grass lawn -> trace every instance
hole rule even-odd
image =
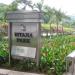
[[[67,27],[65,26],[63,27],[64,31],[68,32],[72,32],[75,31],[75,29],[73,28]],[[44,29],[50,30],[50,25],[48,24],[42,24],[41,28],[42,27]],[[58,26],[54,24],[51,24],[52,29],[53,28],[56,28]],[[62,29],[62,27],[63,26],[59,25],[59,29]]]

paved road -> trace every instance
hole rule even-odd
[[[39,74],[31,73],[23,72],[15,71],[4,69],[0,69],[0,75],[45,75],[43,74]]]

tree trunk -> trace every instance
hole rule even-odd
[[[62,27],[62,36],[64,33],[63,24]]]
[[[50,24],[50,39],[51,37],[51,22]]]
[[[24,10],[26,10],[26,6],[28,5],[24,5],[23,11]]]
[[[57,23],[57,37],[58,35],[58,21]]]

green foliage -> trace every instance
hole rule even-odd
[[[8,5],[0,3],[0,24],[6,22],[6,13],[9,11],[13,11],[17,10],[17,4],[18,6],[17,2],[13,1],[10,5]]]
[[[34,62],[30,60],[20,60],[22,61],[18,60],[13,60],[12,58],[11,68],[13,68],[15,70],[29,71],[32,72],[41,72],[45,73],[49,75],[53,75],[51,74],[56,75],[62,75],[63,73],[64,71],[65,73],[66,68],[66,64],[65,60],[66,56],[74,50],[75,50],[75,43],[72,44],[72,42],[75,42],[75,36],[67,35],[69,36],[64,35],[62,36],[52,37],[52,39],[48,38],[42,38],[42,48],[40,49],[41,53],[40,62],[39,67],[36,66],[35,62]],[[5,57],[8,55],[8,50],[7,52],[8,47],[7,40],[6,40],[2,38],[0,40],[0,56]],[[6,64],[5,65],[8,63],[6,61]],[[8,67],[10,66],[5,66],[7,67]]]
[[[8,56],[8,44],[6,39],[3,39],[3,37],[0,37],[0,56],[4,57]]]
[[[41,54],[41,55],[39,67],[37,67],[35,63],[33,61],[29,60],[22,61],[16,60],[12,60],[12,65],[11,69],[13,67],[14,70],[31,71],[29,72],[43,72],[48,74],[48,75],[52,74],[50,75],[54,74],[52,75],[62,75],[66,68],[65,59],[66,56],[75,49],[75,45],[72,45],[71,42],[75,42],[75,37],[73,36],[68,35],[70,36],[68,36],[65,35],[61,36],[53,37],[52,39],[48,38],[43,38],[42,41],[43,44],[41,50],[40,48]],[[4,57],[8,55],[7,49],[8,49],[7,41],[6,40],[2,40],[1,38],[0,43],[0,56],[3,56]]]
[[[4,22],[5,20],[5,13],[7,9],[7,5],[0,3],[0,22]]]
[[[70,36],[57,36],[59,37],[55,37],[52,39],[47,39],[49,38],[45,39],[44,38],[43,47],[41,49],[41,58],[40,63],[41,61],[41,66],[42,68],[40,69],[46,69],[44,70],[49,72],[47,73],[53,73],[50,71],[53,71],[54,75],[62,75],[66,68],[65,59],[65,58],[69,53],[75,49],[75,46],[74,46],[69,43],[73,41],[74,42],[75,42],[75,38]]]
[[[18,3],[15,1],[13,1],[9,6],[8,4],[8,9],[6,10],[11,11],[16,11],[17,9]]]

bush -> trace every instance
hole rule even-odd
[[[0,39],[0,63],[6,61],[6,60],[8,56],[8,44],[6,39],[2,39],[4,38],[2,36]]]
[[[45,38],[43,42],[43,45],[41,49],[41,60],[40,58],[41,65],[41,69],[46,69],[44,70],[49,72],[47,73],[53,73],[51,71],[55,72],[54,73],[54,75],[62,75],[63,73],[63,71],[64,73],[66,69],[66,65],[65,58],[69,53],[75,49],[75,46],[71,44],[71,42],[75,42],[75,37],[69,36],[59,36],[55,37],[52,39],[50,39],[46,38],[48,39]]]

